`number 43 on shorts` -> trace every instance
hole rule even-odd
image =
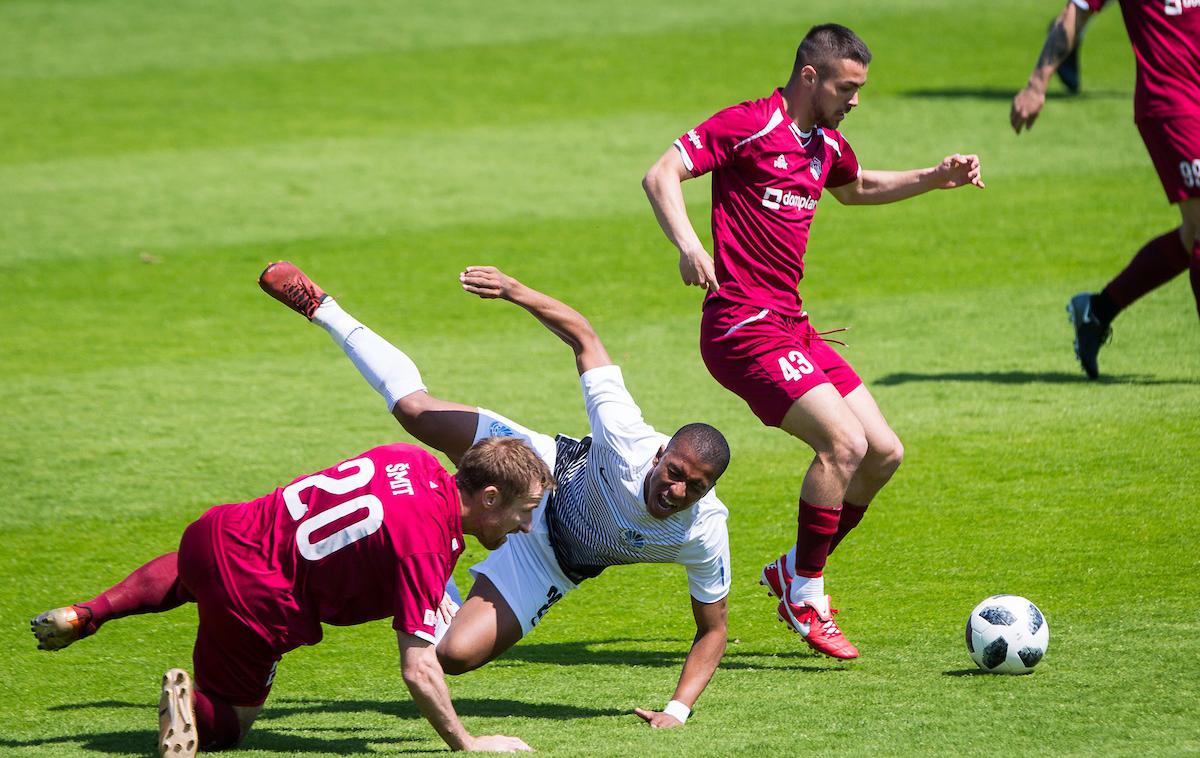
[[[803,353],[797,350],[793,350],[778,358],[779,365],[784,379],[788,381],[797,381],[814,371],[814,366]]]

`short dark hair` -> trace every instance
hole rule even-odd
[[[463,490],[472,495],[489,485],[497,487],[503,500],[502,505],[508,505],[516,499],[529,495],[536,483],[544,490],[553,490],[556,485],[553,475],[549,468],[523,440],[510,437],[488,437],[478,442],[465,452],[459,463],[455,479]]]
[[[864,66],[868,66],[873,56],[865,43],[850,29],[842,25],[829,23],[812,27],[798,46],[792,75],[793,80],[806,65],[812,66],[821,77],[829,75],[834,62],[847,59],[856,61]]]
[[[715,470],[714,481],[722,475],[728,466],[731,456],[729,445],[723,434],[714,427],[708,424],[696,422],[687,424],[677,430],[668,443],[668,449],[678,441],[685,442],[700,459],[713,466]]]

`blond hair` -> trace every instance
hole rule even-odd
[[[505,505],[530,494],[536,485],[544,491],[553,490],[556,485],[552,472],[524,441],[509,437],[490,437],[479,441],[466,451],[459,463],[456,478],[461,488],[472,495],[490,484],[498,489]]]

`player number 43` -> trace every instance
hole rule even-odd
[[[814,371],[814,367],[811,363],[801,352],[793,350],[787,353],[787,355],[779,357],[778,361],[784,379],[788,381],[797,381]]]
[[[1185,186],[1190,188],[1200,186],[1200,158],[1190,161],[1182,161],[1180,164],[1180,170],[1182,179]]]
[[[296,481],[284,489],[283,495],[287,509],[294,520],[301,521],[295,536],[298,550],[304,558],[315,561],[370,535],[379,529],[383,521],[383,505],[375,495],[365,494],[336,504],[309,517],[309,505],[301,499],[301,493],[313,487],[333,495],[343,495],[365,486],[375,474],[375,465],[368,457],[343,462],[338,468],[339,473],[354,469],[354,473],[342,478],[335,478],[322,474],[315,474]],[[365,510],[360,519],[315,542],[310,541],[313,533],[325,526],[353,513]]]

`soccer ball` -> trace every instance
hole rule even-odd
[[[1031,602],[1025,598],[1013,595],[994,595],[982,601],[971,612],[966,624],[965,636],[967,649],[973,661],[983,670],[992,673],[1018,674],[1029,673],[1044,655],[1048,645],[1049,632],[1048,625],[1041,611]]]

